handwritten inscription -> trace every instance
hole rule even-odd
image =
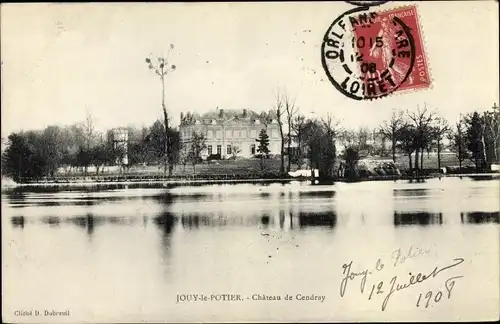
[[[420,272],[410,272],[406,275],[395,275],[387,282],[383,280],[376,280],[372,285],[368,284],[369,278],[385,271],[388,271],[380,257],[376,262],[373,268],[366,268],[355,271],[354,263],[352,260],[342,265],[342,271],[343,277],[340,284],[340,296],[344,297],[350,282],[359,279],[359,290],[362,295],[367,295],[370,301],[378,295],[383,298],[381,308],[382,312],[386,310],[391,299],[394,296],[399,292],[435,278],[440,274],[458,266],[465,261],[463,258],[455,258],[448,264],[442,267],[436,266],[431,270]],[[443,294],[446,293],[447,299],[451,299],[451,293],[457,280],[464,276],[454,276],[446,279],[444,283],[444,289],[435,291],[431,290],[424,295],[420,294],[416,306],[421,307],[426,299],[424,307],[427,308],[429,304],[438,303],[443,298]],[[393,269],[400,265],[409,259],[414,259],[428,254],[430,250],[411,247],[405,252],[400,248],[395,250],[391,255]],[[368,285],[368,290],[365,289]]]

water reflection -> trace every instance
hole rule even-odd
[[[465,213],[460,213],[461,221],[463,223],[472,223],[476,224],[485,223],[499,223],[500,217],[500,212],[469,212]]]
[[[393,219],[394,217],[394,226],[411,225],[443,225],[443,217],[442,213],[417,212],[394,212]]]
[[[302,211],[298,213],[299,220],[299,224],[300,228],[303,228],[311,226],[322,226],[332,228],[336,225],[337,221],[337,217],[336,213],[332,211],[314,212],[308,212]]]
[[[52,227],[56,227],[60,226],[61,221],[59,217],[53,216],[42,217],[42,223],[48,224],[48,225]]]
[[[395,197],[424,197],[428,195],[429,193],[429,189],[425,188],[416,188],[414,189],[394,189],[393,192]]]
[[[243,290],[252,281],[251,290],[257,292],[279,292],[285,287],[296,287],[296,291],[305,292],[312,287],[325,290],[317,292],[328,294],[343,279],[327,269],[337,269],[359,251],[351,242],[369,242],[362,247],[369,256],[392,251],[397,247],[422,242],[426,245],[436,245],[440,255],[460,255],[467,259],[477,259],[484,269],[497,269],[489,253],[476,253],[482,247],[489,249],[498,235],[499,207],[498,202],[499,182],[444,178],[417,183],[387,181],[313,186],[301,183],[257,185],[250,184],[228,185],[151,187],[117,186],[71,190],[56,188],[11,192],[2,196],[2,215],[8,260],[23,260],[7,266],[9,282],[19,282],[43,296],[74,296],[66,307],[78,310],[78,302],[109,312],[113,318],[119,318],[125,312],[154,313],[160,310],[167,314],[180,306],[169,304],[173,293],[189,290],[208,292]],[[424,257],[418,260],[422,269],[434,269],[437,259]],[[18,291],[14,303],[20,309],[26,305],[26,295]],[[46,284],[62,273],[69,274],[57,278],[57,285]],[[485,279],[484,285],[498,282]],[[94,291],[100,292],[97,300]]]
[[[299,192],[299,197],[302,198],[310,197],[313,198],[313,197],[318,198],[332,198],[334,197],[336,192],[333,190],[325,190],[323,191],[305,191]]]
[[[14,228],[19,227],[23,229],[25,225],[25,217],[23,216],[13,216],[15,217],[11,217],[11,223]]]
[[[261,222],[264,228],[268,228],[269,226],[271,217],[267,214],[263,214],[261,218]]]

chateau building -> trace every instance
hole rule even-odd
[[[259,114],[253,111],[245,109],[237,110],[226,110],[217,108],[215,111],[208,112],[202,115],[194,113],[181,114],[180,118],[181,122],[179,128],[181,140],[185,147],[189,147],[193,133],[202,134],[206,137],[206,150],[201,154],[203,159],[205,159],[212,155],[219,155],[223,160],[234,156],[241,157],[250,157],[257,154],[258,143],[256,140],[259,136],[261,129],[265,129],[269,138],[269,146],[270,154],[279,154],[281,141],[278,122],[276,116],[272,112]]]

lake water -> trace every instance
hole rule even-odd
[[[138,188],[118,186],[59,189],[39,188],[11,190],[2,194],[3,316],[16,322],[151,321],[298,321],[411,319],[415,320],[444,319],[471,320],[498,316],[499,294],[499,206],[500,186],[498,180],[473,180],[469,178],[443,178],[417,183],[386,181],[318,186],[297,182],[282,184],[251,184]],[[410,272],[429,274],[436,267],[442,268],[456,263],[460,263],[423,282],[392,294],[383,312],[381,306],[390,289],[391,278],[398,275],[398,282],[406,282]],[[342,298],[339,292],[347,264],[352,261],[351,272],[370,270],[361,293],[361,276],[347,282]],[[178,294],[193,294],[210,300],[201,302],[178,301]],[[43,316],[44,310],[69,311],[70,316]],[[233,301],[212,300],[219,294],[240,295]],[[14,316],[16,311],[27,312],[39,310],[43,315]],[[372,287],[381,283],[384,288],[370,296]],[[430,306],[424,295],[434,289]],[[259,300],[265,296],[279,296],[281,300]],[[455,276],[453,285],[445,280]],[[444,297],[435,299],[440,289]],[[293,300],[283,299],[288,293]]]

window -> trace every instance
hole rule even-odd
[[[232,131],[228,129],[227,131],[226,129],[225,136],[227,138],[231,138],[232,134]]]
[[[232,153],[232,149],[231,145],[227,145],[227,151],[226,151],[228,155],[231,155]]]
[[[213,138],[213,131],[209,130],[207,133],[207,138],[209,138],[209,139]]]
[[[222,137],[221,132],[222,131],[218,130],[217,129],[215,137],[218,139],[220,139]]]
[[[221,145],[217,145],[217,154],[220,155],[221,155]]]
[[[257,138],[257,133],[255,129],[252,129],[251,132],[251,137],[253,138]]]
[[[254,155],[256,154],[256,148],[255,144],[252,144],[250,147],[251,154]]]
[[[207,146],[208,152],[209,157],[211,155],[212,155],[213,150],[212,149],[212,145],[209,145]]]

